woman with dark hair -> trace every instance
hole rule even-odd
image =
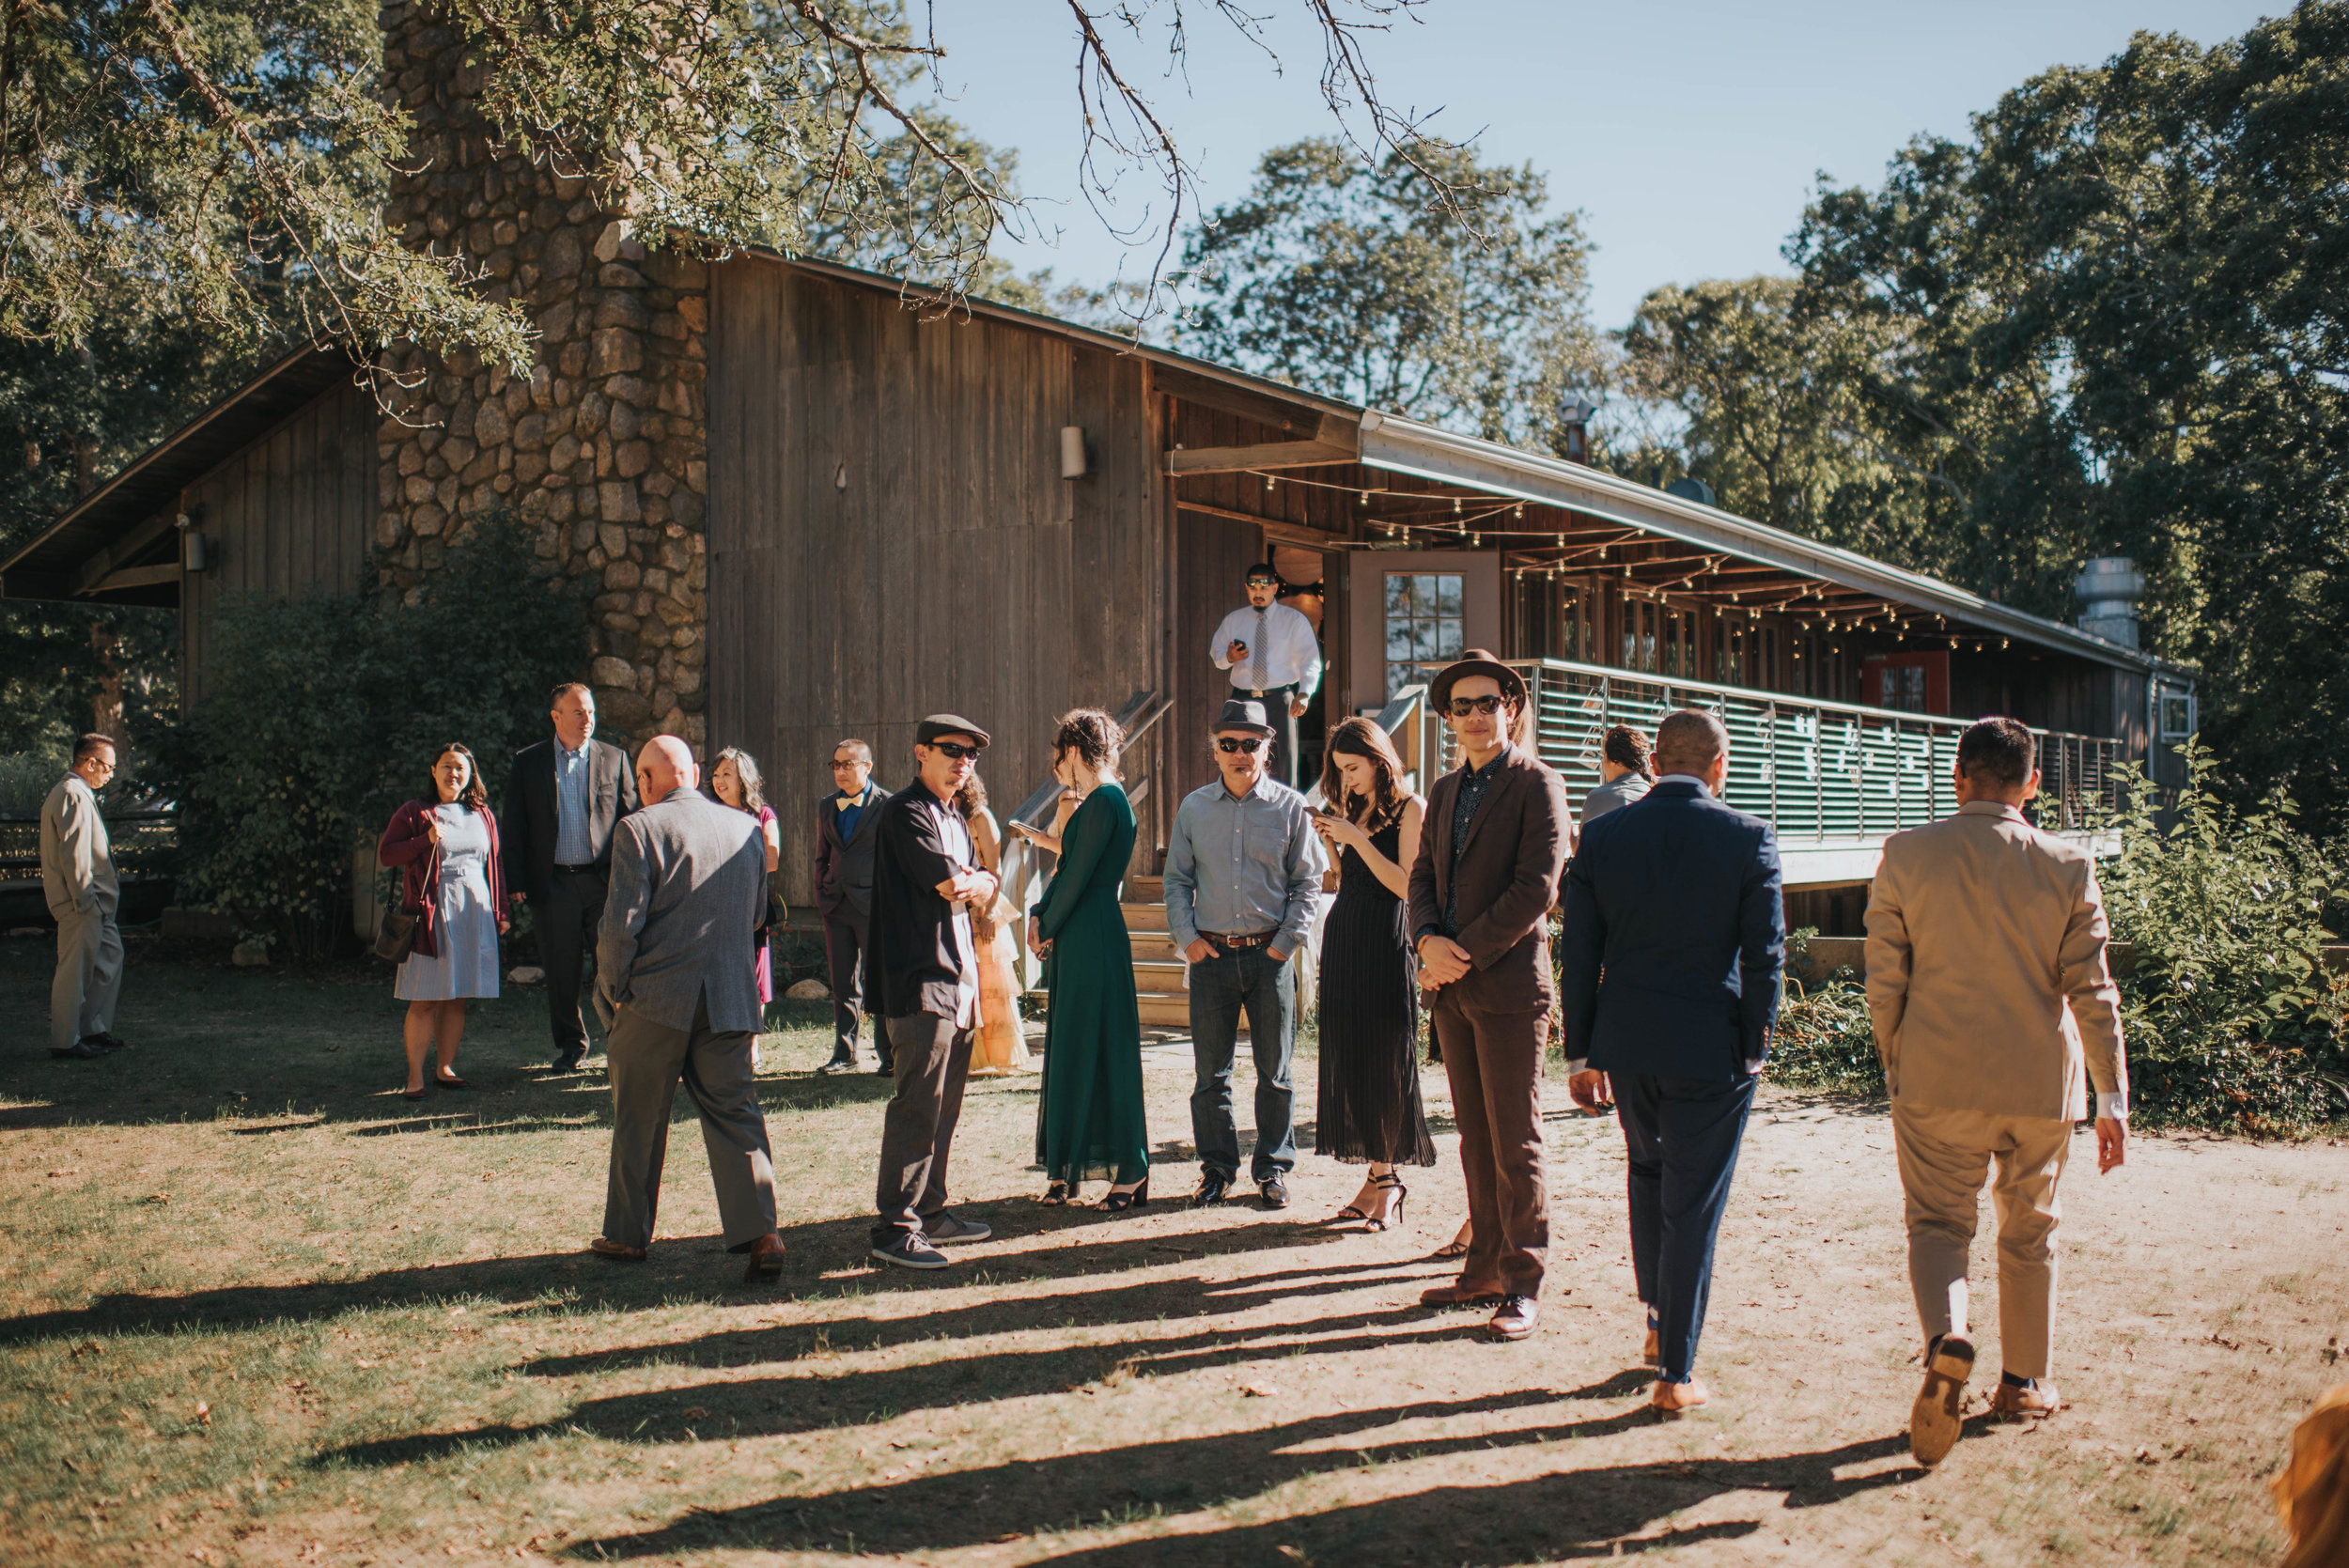
[[[1408,1191],[1394,1167],[1437,1163],[1421,1094],[1416,1048],[1418,1031],[1416,964],[1408,929],[1408,870],[1419,849],[1425,803],[1401,787],[1402,763],[1385,731],[1367,718],[1351,717],[1339,723],[1327,739],[1321,790],[1326,803],[1313,824],[1331,854],[1338,894],[1326,918],[1320,951],[1320,1063],[1315,1152],[1369,1166],[1363,1188],[1331,1220],[1381,1232],[1399,1222]]]
[[[508,928],[508,914],[497,830],[473,755],[464,745],[452,743],[442,748],[432,764],[428,792],[397,810],[378,844],[379,862],[403,870],[403,901],[419,912],[412,950],[398,969],[394,995],[409,1003],[403,1031],[409,1071],[405,1097],[414,1101],[426,1096],[425,1061],[437,1045],[438,1064],[432,1081],[446,1089],[467,1089],[467,1080],[454,1073],[454,1060],[464,1031],[466,999],[499,996],[499,935]]]
[[[1101,1208],[1125,1213],[1148,1202],[1148,1149],[1140,1049],[1140,1026],[1130,942],[1120,904],[1120,886],[1137,837],[1135,813],[1115,774],[1124,732],[1107,713],[1082,707],[1062,716],[1054,741],[1053,775],[1081,800],[1065,831],[1063,857],[1041,902],[1031,912],[1030,943],[1047,957],[1049,1009],[1036,1155],[1049,1178],[1045,1203],[1071,1203],[1083,1181],[1102,1176],[1113,1184]]]
[[[1019,989],[1017,973],[1017,908],[999,889],[992,905],[972,908],[972,924],[978,969],[980,1028],[974,1036],[969,1072],[974,1075],[995,1075],[1028,1070],[1033,1066],[1018,1008]],[[953,803],[968,824],[981,869],[1001,877],[1002,832],[989,808],[986,786],[975,769]]]
[[[1584,826],[1601,816],[1644,798],[1653,783],[1652,748],[1647,737],[1628,725],[1616,724],[1604,733],[1600,764],[1603,783],[1586,795],[1579,822]]]
[[[765,865],[770,876],[778,868],[780,850],[779,820],[776,814],[763,798],[763,775],[754,758],[740,748],[722,749],[708,777],[711,793],[720,803],[752,815],[757,820],[765,847]],[[762,1006],[773,1001],[770,956],[767,927],[763,924],[758,932],[754,959],[757,991]]]

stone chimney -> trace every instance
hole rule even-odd
[[[535,532],[541,574],[580,582],[591,606],[580,654],[607,731],[632,740],[665,731],[704,747],[707,680],[707,263],[674,250],[650,250],[630,233],[624,204],[497,143],[476,106],[484,72],[464,61],[460,32],[430,0],[391,0],[381,8],[385,84],[416,121],[407,169],[393,179],[385,220],[412,247],[465,256],[490,298],[521,301],[537,327],[537,363],[526,380],[461,350],[441,359],[412,346],[393,350],[386,363],[418,381],[379,430],[378,585],[408,598],[469,527],[504,506]]]

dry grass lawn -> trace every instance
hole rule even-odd
[[[2083,1137],[2068,1185],[2059,1379],[2074,1406],[2037,1428],[1971,1422],[1956,1454],[1930,1477],[1909,1464],[1903,1434],[1917,1355],[1886,1117],[1766,1091],[1744,1155],[1702,1359],[1716,1405],[1673,1425],[1646,1415],[1626,1249],[1620,1136],[1552,1095],[1553,1271],[1540,1332],[1521,1346],[1485,1343],[1476,1318],[1416,1307],[1463,1205],[1441,1070],[1426,1075],[1444,1165],[1411,1174],[1408,1224],[1389,1235],[1332,1234],[1314,1223],[1351,1195],[1359,1172],[1305,1157],[1292,1211],[1193,1212],[1162,1201],[1188,1188],[1188,1053],[1153,1053],[1148,1077],[1161,1199],[1133,1219],[1034,1204],[1034,1077],[974,1083],[954,1162],[965,1208],[998,1230],[942,1278],[877,1273],[863,1246],[883,1083],[811,1077],[827,1046],[820,1007],[800,1007],[767,1043],[764,1079],[791,1263],[780,1287],[748,1289],[720,1250],[699,1138],[680,1120],[653,1260],[627,1268],[582,1254],[599,1221],[608,1098],[598,1078],[550,1079],[537,993],[480,1006],[460,1066],[479,1087],[413,1108],[397,1099],[397,1007],[380,972],[325,981],[171,960],[134,940],[120,1058],[54,1065],[42,1051],[48,948],[0,942],[0,1560],[14,1563],[828,1562],[850,1557],[930,1564],[1515,1564],[1641,1554],[1683,1563],[2262,1563],[2281,1550],[2264,1485],[2306,1402],[2349,1374],[2349,1149],[2146,1138],[2104,1179]],[[1996,1283],[1977,1275],[1977,1324],[1995,1366]],[[1313,1061],[1299,1061],[1299,1119],[1311,1129]]]

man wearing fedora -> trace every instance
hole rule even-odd
[[[982,869],[966,824],[953,803],[990,737],[969,720],[948,713],[924,717],[916,728],[917,780],[880,803],[867,957],[869,993],[886,1036],[896,1088],[885,1110],[871,1256],[894,1265],[923,1270],[948,1266],[939,1244],[987,1240],[990,1227],[949,1213],[948,1163],[978,1021],[978,964],[970,911],[992,903],[998,878]]]
[[[1408,887],[1409,921],[1457,1119],[1470,1209],[1470,1244],[1458,1281],[1423,1293],[1422,1303],[1430,1307],[1493,1306],[1488,1330],[1501,1341],[1522,1340],[1533,1330],[1544,1275],[1548,1229],[1539,1084],[1554,988],[1544,924],[1571,846],[1571,815],[1563,781],[1532,752],[1526,687],[1519,675],[1482,649],[1439,672],[1430,695],[1461,747],[1461,764],[1433,786]]]
[[[1312,620],[1301,612],[1278,600],[1283,582],[1269,561],[1250,566],[1244,578],[1248,603],[1227,613],[1210,641],[1210,659],[1218,669],[1228,671],[1231,688],[1227,698],[1259,703],[1276,727],[1267,771],[1292,789],[1299,787],[1299,749],[1298,724],[1317,687],[1324,668],[1319,643]]]
[[[1237,1177],[1240,1159],[1232,1084],[1239,1017],[1246,1011],[1256,1072],[1255,1142],[1250,1172],[1267,1209],[1287,1207],[1285,1178],[1296,1160],[1291,1065],[1296,1010],[1296,979],[1288,961],[1303,942],[1315,914],[1327,860],[1302,796],[1267,775],[1274,732],[1261,702],[1237,698],[1224,702],[1211,736],[1219,779],[1184,798],[1172,828],[1164,872],[1165,905],[1171,939],[1189,963],[1189,1003],[1196,1072],[1191,1106],[1194,1140],[1203,1171],[1194,1206],[1220,1204]]]

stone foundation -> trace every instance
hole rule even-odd
[[[536,365],[526,380],[461,350],[443,359],[410,346],[385,357],[409,386],[379,430],[378,583],[384,593],[412,599],[448,547],[482,518],[505,506],[535,532],[541,574],[577,582],[590,609],[580,660],[612,739],[672,733],[706,746],[708,264],[676,250],[651,251],[630,232],[624,207],[585,179],[565,178],[498,145],[475,106],[482,73],[464,63],[459,34],[433,5],[395,0],[381,8],[385,84],[416,120],[415,141],[386,201],[386,223],[414,248],[464,256],[490,299],[524,302],[537,326]]]

